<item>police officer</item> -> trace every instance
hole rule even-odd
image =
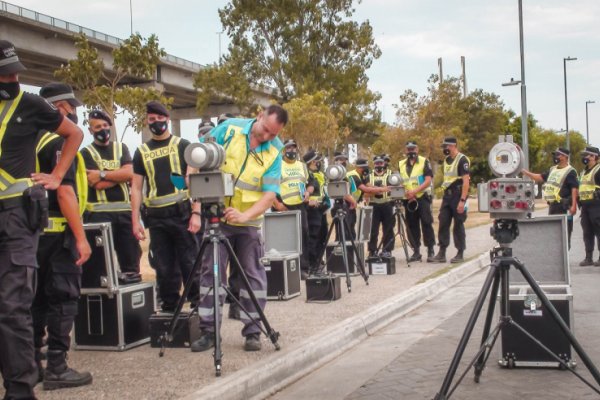
[[[369,257],[376,256],[378,245],[378,241],[380,226],[383,232],[382,243],[383,243],[381,257],[390,257],[393,250],[395,242],[394,237],[394,225],[395,225],[393,200],[389,197],[387,192],[382,193],[376,194],[369,197],[369,205],[372,205],[373,211],[370,238],[368,245]],[[387,180],[392,171],[386,168],[385,161],[382,156],[376,156],[373,161],[374,166],[373,170],[369,175],[369,183],[371,187],[381,188],[387,186]]]
[[[584,260],[580,262],[579,266],[588,266],[593,265],[600,266],[600,257],[597,263],[593,263],[593,252],[596,238],[600,237],[600,172],[600,163],[598,162],[600,155],[600,150],[596,147],[588,146],[581,152],[582,162],[585,166],[584,170],[580,173],[579,200],[581,208],[581,223],[585,248],[585,256]]]
[[[300,260],[302,280],[308,277],[310,266],[308,252],[308,231],[309,231],[306,207],[310,196],[314,190],[314,185],[313,180],[310,176],[306,164],[298,159],[298,151],[296,142],[292,139],[289,139],[284,142],[284,148],[282,154],[282,163],[280,191],[273,204],[274,210],[279,211],[299,210],[301,212],[302,246]]]
[[[145,231],[140,222],[140,213],[143,198],[143,208],[142,212],[144,224],[150,231],[149,262],[156,272],[162,311],[173,312],[180,298],[180,287],[189,279],[198,251],[196,233],[200,227],[200,219],[199,204],[191,204],[187,190],[179,190],[170,180],[171,173],[186,175],[187,167],[183,154],[189,142],[171,134],[168,128],[169,114],[165,106],[154,100],[146,105],[148,127],[153,137],[136,150],[133,161],[133,176],[131,192],[133,234],[139,240],[145,240]],[[198,301],[198,285],[195,279],[187,299],[194,303]],[[147,188],[146,192],[142,198],[142,187],[145,181]]]
[[[549,171],[542,174],[536,174],[524,169],[522,171],[524,175],[528,176],[537,182],[544,182],[543,189],[543,193],[544,199],[549,203],[549,215],[554,215],[567,214],[568,238],[568,244],[570,250],[571,236],[573,225],[573,221],[572,217],[576,214],[577,208],[577,197],[579,184],[577,172],[569,163],[570,150],[559,147],[552,153],[554,165]]]
[[[233,174],[235,184],[234,195],[225,199],[224,222],[221,227],[221,232],[229,240],[262,310],[265,306],[267,284],[265,268],[259,261],[264,254],[264,246],[261,239],[260,230],[264,213],[272,204],[280,190],[281,162],[281,150],[283,145],[277,136],[287,122],[288,117],[285,109],[278,105],[271,105],[257,115],[257,119],[245,119],[231,118],[219,125],[210,132],[216,143],[223,145],[226,152],[226,158],[221,168],[222,172]],[[207,350],[214,346],[214,313],[215,307],[220,312],[225,294],[220,295],[218,308],[214,304],[214,296],[208,294],[213,285],[213,255],[211,251],[206,251],[203,256],[200,284],[202,296],[199,309],[201,338],[191,344],[191,350],[195,352]],[[249,351],[261,350],[260,329],[243,313],[240,320],[245,324],[241,334],[245,337],[244,350]],[[224,245],[220,243],[219,256],[219,265],[222,285],[225,285],[225,271],[229,256]],[[259,317],[246,289],[241,289],[240,294],[241,303],[254,319]]]
[[[89,131],[95,140],[80,152],[85,162],[88,184],[88,198],[84,218],[86,222],[91,223],[110,222],[112,231],[115,250],[122,274],[120,279],[133,280],[139,279],[140,268],[141,250],[139,243],[133,234],[129,185],[133,176],[132,160],[127,146],[123,143],[110,140],[112,122],[108,114],[101,110],[94,110],[88,114]]]
[[[321,266],[318,257],[321,253],[319,252],[325,247],[324,243],[327,233],[327,220],[325,214],[326,210],[329,208],[328,201],[325,191],[325,176],[322,170],[322,159],[319,153],[313,150],[309,150],[302,158],[306,164],[313,183],[313,191],[310,195],[307,207],[308,233],[308,250],[310,269],[311,274],[319,271]],[[325,228],[323,233],[323,227]]]
[[[467,211],[465,207],[468,196],[470,179],[469,178],[470,162],[467,156],[459,152],[457,144],[457,139],[453,137],[446,137],[442,145],[445,158],[443,164],[444,177],[442,185],[444,192],[439,214],[439,227],[438,231],[439,249],[438,254],[430,262],[442,263],[446,262],[446,249],[449,245],[450,237],[450,225],[454,219],[453,232],[453,238],[454,244],[458,251],[456,256],[451,259],[451,263],[455,263],[462,262],[464,258],[464,251],[466,247],[466,238],[464,224],[467,217]]]
[[[57,109],[39,96],[21,91],[17,74],[25,69],[19,59],[13,44],[0,39],[0,222],[0,323],[0,371],[2,375],[6,399],[35,399],[33,388],[39,378],[34,355],[33,329],[31,315],[31,308],[35,290],[34,283],[37,266],[36,256],[40,229],[47,223],[44,219],[46,194],[41,185],[50,190],[57,189],[75,157],[83,136],[81,130],[72,122],[60,114]],[[37,135],[40,130],[52,131],[65,138],[60,159],[51,174],[35,173],[35,150]]]
[[[421,261],[422,257],[420,253],[421,239],[421,228],[423,232],[423,241],[428,250],[427,253],[427,262],[431,262],[434,257],[434,253],[435,237],[433,229],[433,217],[431,208],[432,200],[432,186],[433,172],[429,162],[425,157],[419,155],[419,149],[416,141],[410,141],[406,143],[405,152],[406,158],[398,163],[398,167],[406,192],[406,199],[404,202],[406,213],[407,226],[410,232],[409,239],[413,241],[412,246],[414,250],[414,254],[410,257],[409,262]]]
[[[77,311],[81,285],[81,265],[89,258],[91,251],[82,225],[80,211],[83,211],[78,202],[76,191],[88,191],[85,182],[85,169],[81,165],[80,176],[76,176],[76,166],[78,160],[69,168],[57,190],[48,190],[49,214],[49,224],[40,237],[37,254],[37,258],[39,266],[36,293],[32,307],[32,314],[34,330],[34,341],[40,380],[45,390],[81,386],[92,383],[92,375],[88,372],[79,372],[67,366],[66,356],[70,346],[70,335]],[[83,105],[75,97],[70,86],[60,83],[51,83],[41,88],[40,95],[53,104],[63,115],[77,123],[76,107]],[[60,136],[48,131],[40,131],[36,148],[38,172],[49,173],[56,167],[64,141]],[[47,356],[47,369],[43,370],[41,362],[46,330],[48,347]],[[81,184],[77,185],[78,178]]]
[[[198,128],[198,139],[200,140],[212,130],[215,126],[215,124],[209,120],[205,121],[203,121],[199,123]]]

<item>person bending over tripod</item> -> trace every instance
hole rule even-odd
[[[259,113],[257,119],[243,119],[231,118],[219,125],[210,132],[210,136],[226,150],[225,161],[221,167],[223,172],[232,174],[235,188],[233,197],[225,197],[225,207],[221,231],[230,243],[246,275],[261,308],[265,308],[267,284],[265,268],[259,261],[264,252],[260,231],[264,213],[272,204],[280,189],[282,143],[277,136],[288,121],[287,111],[278,105],[272,105]],[[201,298],[198,310],[200,318],[201,337],[192,343],[190,351],[197,352],[205,351],[213,347],[215,342],[214,321],[214,298],[211,292],[213,285],[213,252],[204,252],[202,260],[202,269],[200,281],[200,290]],[[245,324],[241,334],[245,337],[244,351],[257,351],[261,349],[260,328],[243,312],[240,320]],[[227,249],[223,243],[219,243],[219,265],[222,286],[226,284],[226,268],[229,256]],[[258,314],[250,297],[246,290],[240,290],[240,305],[254,318],[258,318]],[[219,313],[226,295],[219,293]]]

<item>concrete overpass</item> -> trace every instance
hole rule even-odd
[[[24,8],[0,0],[0,38],[11,41],[17,49],[19,57],[28,70],[19,74],[21,82],[30,85],[41,86],[56,79],[53,74],[59,67],[77,56],[77,51],[74,45],[74,37],[81,33],[85,34],[92,45],[97,49],[110,74],[113,62],[112,51],[122,43],[122,39]],[[133,77],[125,78],[124,83],[134,85],[152,86],[162,91],[166,96],[175,98],[172,109],[172,133],[180,135],[180,120],[214,117],[226,112],[238,113],[238,109],[234,104],[217,99],[211,102],[204,115],[198,115],[195,107],[196,101],[196,90],[193,86],[193,76],[204,66],[172,55],[168,55],[161,59],[154,77],[151,81],[142,81]],[[268,105],[273,93],[255,90],[255,104]]]

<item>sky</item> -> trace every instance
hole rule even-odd
[[[502,87],[501,83],[520,79],[518,0],[365,0],[355,6],[354,21],[369,20],[382,54],[368,71],[370,88],[383,96],[379,104],[385,121],[393,123],[395,119],[394,105],[405,90],[411,89],[422,95],[426,94],[428,76],[438,73],[438,58],[443,58],[443,75],[459,76],[461,72],[460,57],[466,56],[466,77],[468,90],[480,89],[498,94],[506,106],[520,115],[521,106],[519,86]],[[600,12],[600,0],[523,0],[523,11],[526,91],[528,112],[532,113],[542,127],[559,131],[566,127],[563,58],[576,56],[579,60],[567,62],[569,128],[586,135],[586,100],[597,101],[588,105],[590,144],[600,146]],[[170,54],[203,64],[214,63],[219,59],[219,36],[222,54],[226,53],[229,42],[226,34],[218,35],[222,29],[217,11],[228,2],[224,0],[171,0],[167,2],[155,0],[111,0],[76,2],[64,0],[12,0],[14,4],[121,38],[129,37],[132,18],[134,31],[145,37],[156,34],[162,47]],[[194,140],[197,121],[182,121],[182,136]]]

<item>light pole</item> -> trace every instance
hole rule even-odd
[[[130,34],[133,35],[133,25],[132,8],[132,0],[128,1],[130,2]]]
[[[568,109],[567,86],[567,82],[566,65],[567,61],[572,61],[577,60],[577,57],[573,58],[569,56],[570,57],[563,58],[564,76],[564,81],[565,103],[565,107],[566,129],[566,146],[569,151],[570,149],[569,129],[568,118]]]
[[[224,29],[223,31],[217,32],[216,32],[218,36],[218,43],[219,57],[218,62],[219,60],[219,65],[221,65],[221,53],[222,55],[221,48],[221,36],[224,32]]]
[[[588,111],[588,104],[593,104],[596,102],[594,101],[589,100],[587,101],[586,102],[586,142],[589,146],[589,128]]]

